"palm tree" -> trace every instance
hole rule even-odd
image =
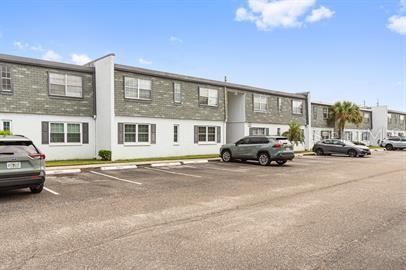
[[[304,133],[301,128],[299,123],[296,121],[291,121],[289,124],[289,130],[283,133],[282,135],[286,137],[292,142],[296,144],[296,146],[304,142]]]
[[[358,105],[348,101],[344,101],[340,102],[336,102],[330,109],[330,118],[335,124],[338,130],[340,139],[343,139],[344,130],[347,122],[354,124],[358,126],[363,120],[363,116]]]

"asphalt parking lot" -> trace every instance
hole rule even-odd
[[[406,156],[404,152],[374,152],[371,157],[357,158],[326,156],[320,157],[314,156],[298,158],[284,166],[261,167],[255,163],[229,163],[215,162],[158,168],[142,167],[135,169],[108,171],[95,170],[71,175],[48,176],[46,182],[47,189],[35,196],[27,190],[0,192],[0,251],[0,269],[230,269],[406,269]]]

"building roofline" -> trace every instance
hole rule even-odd
[[[406,115],[406,112],[399,111],[395,110],[388,109],[388,113],[392,113]]]
[[[111,53],[107,54],[91,61],[85,64],[84,66],[90,66],[94,63],[103,59],[111,56],[115,56],[115,54],[114,53]]]
[[[335,104],[324,102],[315,101],[313,102],[312,100],[311,105],[315,104],[314,105],[330,106],[332,106]],[[359,106],[360,110],[363,111],[367,111],[371,112],[372,110],[372,108]]]
[[[117,70],[136,73],[138,74],[154,76],[166,78],[183,81],[194,82],[211,85],[236,89],[267,94],[271,94],[281,96],[305,99],[307,98],[308,92],[304,93],[290,93],[286,92],[278,91],[238,84],[202,78],[165,72],[136,67],[118,64],[115,64],[115,69]]]
[[[5,54],[0,54],[0,61],[3,62],[15,64],[21,64],[35,66],[50,68],[67,70],[74,71],[78,71],[82,72],[93,73],[94,69],[91,67],[64,63],[37,59],[18,56],[9,55]]]

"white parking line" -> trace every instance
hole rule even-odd
[[[109,175],[93,171],[91,171],[89,172],[94,174],[103,176],[113,179],[124,182],[140,185],[142,185],[142,183],[138,182],[125,179],[123,179]]]
[[[210,170],[217,170],[231,172],[247,172],[247,169],[243,168],[245,169],[239,169],[237,166],[236,169],[232,169],[220,168],[212,166],[204,166],[204,168],[206,168]]]
[[[196,175],[186,174],[184,173],[174,172],[166,170],[154,168],[151,168],[145,167],[145,169],[157,171],[163,172],[171,174],[180,175],[193,177],[197,178],[201,178],[203,176]]]
[[[55,195],[61,195],[59,193],[52,190],[46,187],[43,188],[43,189]]]

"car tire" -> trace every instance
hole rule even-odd
[[[394,150],[394,149],[393,145],[389,144],[388,143],[385,147],[386,150],[390,151]]]
[[[263,166],[268,166],[270,163],[270,157],[268,153],[263,152],[258,155],[258,160],[260,165]]]
[[[325,154],[324,153],[323,149],[319,148],[318,147],[315,151],[315,152],[317,156],[321,156]]]
[[[221,158],[223,162],[231,162],[232,160],[231,152],[228,150],[226,150],[222,152]]]
[[[282,166],[288,161],[284,160],[277,160],[276,163],[280,166]]]
[[[44,187],[44,185],[42,184],[39,185],[31,186],[30,189],[31,192],[36,194],[41,193]]]
[[[350,157],[357,157],[357,153],[354,149],[350,149],[347,153]]]

